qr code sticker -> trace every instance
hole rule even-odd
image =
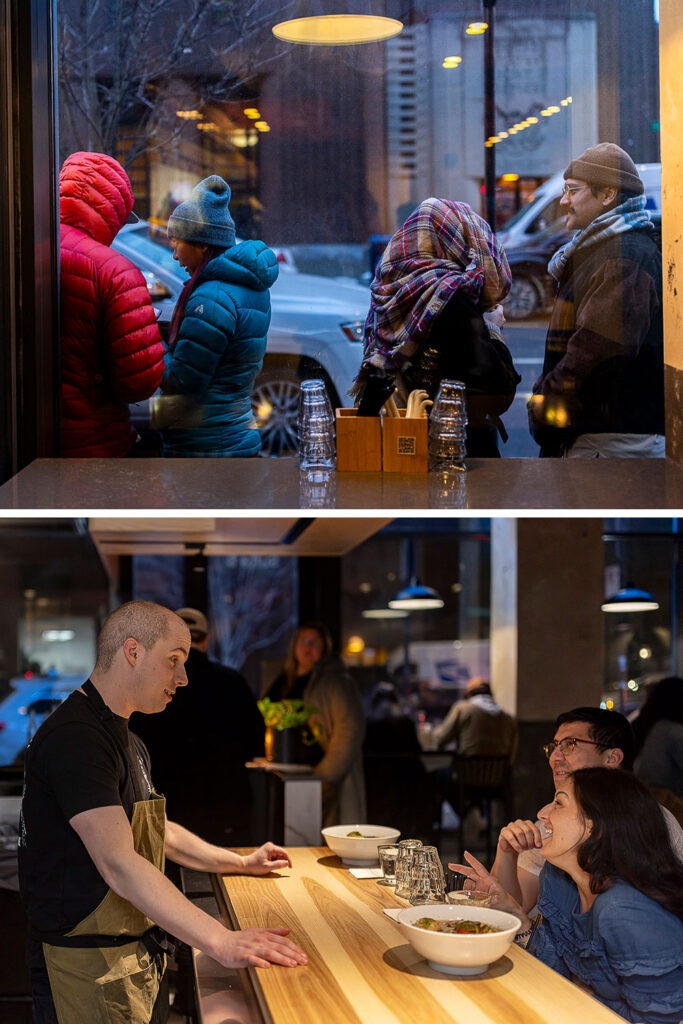
[[[416,436],[399,436],[397,439],[397,454],[402,455],[416,455]]]

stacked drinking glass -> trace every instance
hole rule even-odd
[[[299,462],[301,470],[320,469],[334,469],[336,461],[334,415],[324,382],[319,379],[311,379],[301,382],[298,418],[299,452]]]
[[[465,385],[461,381],[443,380],[437,393],[429,418],[429,470],[465,470],[467,417]]]

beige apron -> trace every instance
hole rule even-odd
[[[143,940],[136,938],[131,942],[115,946],[83,947],[62,947],[43,942],[43,950],[59,1024],[149,1024],[166,963],[165,955],[149,951]],[[140,936],[153,927],[153,921],[110,889],[100,904],[69,933],[67,937],[94,935],[118,936],[125,935]],[[163,872],[164,862],[165,798],[156,797],[134,803],[131,825],[135,851]]]

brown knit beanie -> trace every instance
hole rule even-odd
[[[622,148],[613,143],[600,143],[587,149],[577,158],[570,163],[564,172],[564,178],[575,178],[596,186],[614,187],[622,191],[638,194],[644,193],[644,186],[633,160]]]

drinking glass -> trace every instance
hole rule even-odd
[[[441,384],[429,417],[428,439],[429,457],[429,466],[431,470],[465,470],[467,416],[465,386],[462,382],[451,380],[444,380]]]
[[[396,864],[398,853],[398,846],[395,844],[379,844],[378,851],[379,862],[384,876],[379,880],[379,884],[390,886],[395,886],[396,882]]]
[[[432,902],[443,903],[445,898],[445,886],[443,868],[436,847],[432,846],[424,846],[415,852],[412,862],[411,869],[409,902],[413,905]]]
[[[412,862],[415,851],[423,847],[422,840],[403,840],[398,843],[398,851],[396,865],[396,876],[395,895],[408,899],[410,895],[411,875]]]
[[[336,463],[334,418],[331,404],[323,381],[318,379],[309,379],[301,383],[298,415],[299,459],[300,469],[334,468]]]

